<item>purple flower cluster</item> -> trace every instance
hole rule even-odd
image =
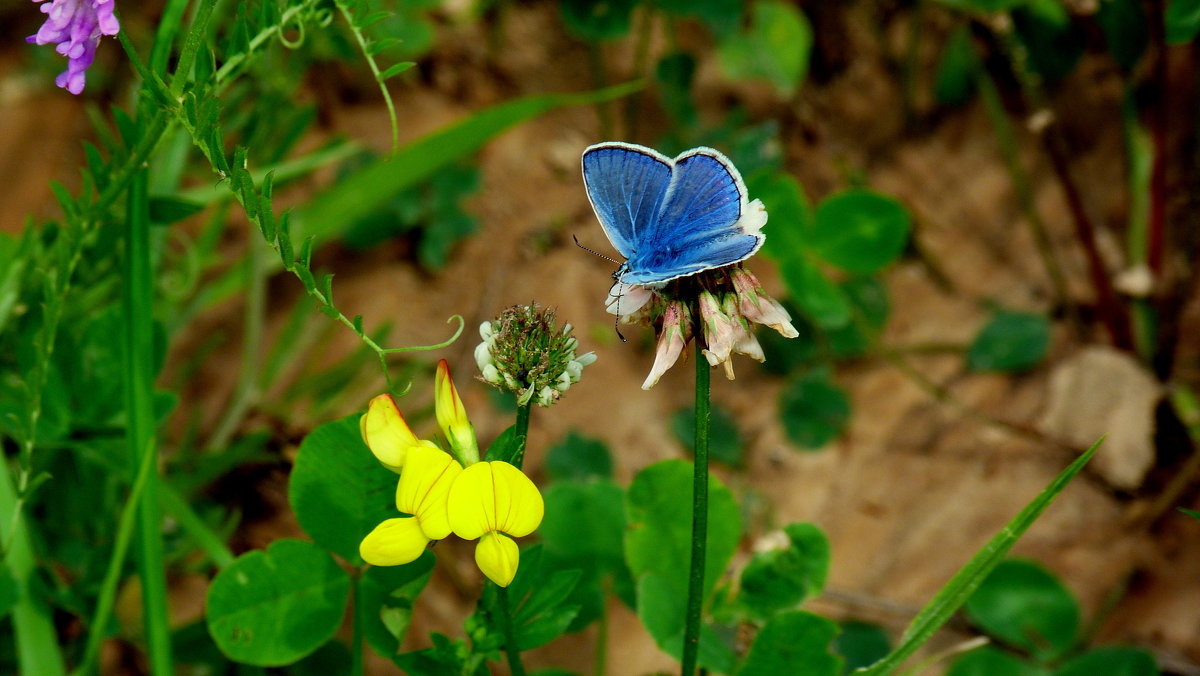
[[[116,0],[32,0],[38,3],[45,2],[40,9],[48,16],[36,35],[27,37],[27,42],[40,45],[57,44],[56,51],[68,58],[68,69],[56,77],[56,85],[76,95],[84,90],[87,70],[94,60],[96,49],[102,35],[116,35],[119,31],[119,23],[113,13]]]

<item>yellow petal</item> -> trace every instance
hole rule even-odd
[[[519,550],[517,544],[508,536],[498,533],[489,533],[484,535],[477,545],[475,552],[476,562],[482,572],[495,583],[502,587],[506,587],[512,582],[517,570],[519,562]]]
[[[442,539],[449,535],[451,529],[448,522],[446,506],[448,493],[462,469],[455,459],[440,449],[423,446],[410,447],[397,489],[396,503],[399,510],[416,517],[425,536],[431,539]]]
[[[390,566],[406,564],[417,559],[427,547],[429,540],[422,532],[416,518],[409,517],[386,519],[367,535],[360,544],[359,552],[364,561],[372,565],[381,566]]]
[[[398,473],[404,464],[407,453],[410,448],[417,445],[429,444],[418,439],[412,432],[403,418],[393,398],[388,394],[382,394],[371,400],[367,413],[360,418],[360,430],[364,441],[380,462],[389,469]]]
[[[473,464],[479,460],[479,452],[473,428],[468,418],[462,401],[458,394],[451,378],[448,363],[443,358],[438,364],[435,379],[435,411],[439,426],[456,454],[465,464]]]
[[[517,537],[528,535],[538,527],[544,514],[544,502],[537,488],[529,478],[509,463],[496,461],[478,463],[465,469],[455,482],[448,497],[447,511],[451,528],[454,533],[465,539],[474,539],[492,531],[504,532]]]

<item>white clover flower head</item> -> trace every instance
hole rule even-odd
[[[579,344],[573,334],[573,326],[568,323],[556,329],[554,311],[533,305],[514,306],[507,309],[494,320],[480,324],[480,335],[483,341],[475,348],[475,356],[483,381],[518,395],[518,405],[526,405],[532,401],[543,407],[551,406],[575,383],[580,381],[584,367],[595,361],[595,353],[575,354]]]

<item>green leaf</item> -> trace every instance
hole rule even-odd
[[[1179,508],[1179,511],[1195,519],[1200,520],[1200,511],[1197,511],[1184,508]]]
[[[1109,49],[1118,65],[1127,73],[1131,72],[1138,62],[1148,46],[1149,36],[1146,13],[1140,0],[1105,0],[1100,3],[1096,18],[1104,33]],[[1168,17],[1168,35],[1170,30]]]
[[[845,659],[843,673],[848,673],[858,668],[868,666],[887,655],[890,649],[890,645],[887,635],[880,626],[864,622],[852,620],[840,622],[840,632],[834,642],[834,651]]]
[[[741,21],[741,15],[743,4],[740,0],[653,0],[653,5],[669,14],[694,17],[706,23],[714,32],[718,36],[727,36],[737,28]]]
[[[934,597],[920,612],[906,630],[899,646],[883,659],[869,667],[853,672],[865,676],[883,676],[893,672],[940,628],[969,597],[995,567],[1001,563],[1008,552],[1019,538],[1045,510],[1054,499],[1081,470],[1093,456],[1103,440],[1100,439],[1074,461],[990,540]]]
[[[955,660],[947,671],[945,676],[1045,676],[1046,671],[1008,652],[989,645],[968,652]],[[1109,673],[1102,670],[1094,673]]]
[[[709,453],[711,459],[737,468],[742,462],[742,448],[743,444],[739,430],[733,416],[721,406],[715,404],[711,409],[709,437]],[[689,454],[694,454],[695,407],[688,407],[676,412],[671,419],[671,427],[676,438]]]
[[[427,551],[417,560],[405,565],[384,567],[372,566],[364,572],[359,583],[359,592],[354,603],[361,604],[365,621],[362,628],[368,644],[380,655],[389,658],[398,653],[413,614],[413,603],[432,575],[435,559],[434,555]]]
[[[771,618],[758,633],[744,662],[738,672],[739,676],[776,676],[780,674],[803,674],[807,676],[836,676],[841,673],[843,661],[841,657],[830,652],[829,648],[837,632],[837,624],[830,620],[804,611],[797,610],[778,614]]]
[[[754,4],[752,21],[746,30],[721,41],[717,52],[725,74],[734,79],[763,79],[769,82],[785,97],[790,97],[802,81],[808,70],[813,41],[812,28],[804,14],[793,5],[773,0],[761,0]]]
[[[397,63],[388,68],[380,74],[379,79],[381,81],[385,81],[410,69],[417,64],[413,62],[400,62],[402,63]]]
[[[805,600],[814,596],[823,588],[828,574],[830,555],[830,544],[824,533],[814,525],[806,523],[794,523],[785,528],[789,538],[789,548],[757,552],[742,571],[738,601],[755,619],[765,620],[779,612],[796,608]]]
[[[538,530],[547,551],[570,565],[611,569],[623,565],[623,541],[626,522],[625,518],[624,491],[609,479],[591,483],[574,481],[556,482],[544,491],[545,515]]]
[[[841,433],[849,422],[851,411],[850,401],[845,392],[831,381],[827,369],[815,369],[796,381],[781,394],[779,408],[784,427],[790,441],[803,449],[818,449],[829,443]]]
[[[815,224],[811,236],[811,246],[822,259],[848,272],[865,275],[873,274],[897,259],[907,243],[910,229],[910,218],[906,209],[894,199],[865,189],[849,189],[827,198],[818,205],[815,216]]]
[[[354,414],[343,419],[318,426],[301,442],[289,482],[289,501],[300,525],[315,542],[356,565],[362,563],[358,551],[359,543],[372,529],[384,520],[399,515],[395,507],[395,493],[398,482],[396,474],[382,467],[362,440],[358,421],[362,414]]]
[[[328,554],[312,543],[288,539],[272,542],[266,551],[256,550],[243,555],[217,575],[209,588],[206,606],[208,629],[221,651],[230,659],[258,666],[279,666],[291,663],[311,653],[332,637],[342,620],[350,590],[350,577]]]
[[[8,568],[0,570],[0,620],[7,616],[20,598],[20,587]]]
[[[1065,663],[1052,673],[1056,676],[1089,676],[1102,673],[1106,676],[1156,676],[1160,673],[1153,655],[1146,651],[1138,648],[1119,646],[1107,646],[1090,651]]]
[[[687,571],[690,565],[692,473],[692,464],[677,460],[668,460],[651,465],[639,472],[630,485],[626,498],[626,517],[629,525],[625,535],[625,559],[637,586],[639,616],[661,649],[678,658],[681,653],[687,590]],[[723,574],[737,546],[741,531],[741,517],[739,508],[731,493],[714,477],[710,477],[709,489],[708,542],[702,598],[710,599],[717,581]],[[720,672],[729,651],[712,632],[702,632],[699,663]]]
[[[784,267],[801,258],[808,247],[808,236],[812,226],[812,212],[811,207],[800,183],[790,174],[765,168],[747,177],[747,185],[750,196],[762,201],[769,215],[769,236],[764,244],[764,252]]]
[[[1178,45],[1192,41],[1200,30],[1200,0],[1169,0],[1164,17],[1167,44]]]
[[[949,35],[939,61],[934,88],[935,98],[940,103],[953,106],[965,104],[972,96],[974,89],[974,73],[976,57],[969,29],[965,26],[958,26]]]
[[[351,223],[379,209],[397,194],[427,178],[440,169],[468,156],[505,129],[554,109],[568,106],[587,105],[623,97],[641,88],[640,81],[586,93],[537,95],[506,102],[474,113],[468,117],[410,143],[391,156],[372,163],[360,171],[340,181],[331,189],[319,195],[306,205],[294,211],[292,219],[298,234],[326,237],[345,224]]]
[[[556,481],[578,480],[583,481],[595,478],[606,479],[611,478],[613,473],[613,462],[607,446],[601,441],[585,437],[571,430],[561,441],[550,448],[545,461],[545,469],[552,479]]]
[[[655,78],[659,85],[658,90],[661,104],[678,126],[688,127],[695,125],[697,121],[697,111],[691,97],[691,90],[696,68],[696,58],[685,52],[674,52],[663,57],[658,63],[655,70]]]
[[[866,353],[886,324],[890,311],[890,304],[885,286],[875,277],[855,277],[842,282],[839,287],[844,295],[850,302],[853,319],[843,327],[830,329],[826,332],[830,347],[835,356],[842,358],[851,358],[860,356]]]
[[[1080,609],[1070,592],[1053,574],[1033,562],[1018,560],[1009,560],[998,564],[964,605],[964,609],[973,622],[986,633],[1032,654],[1042,660],[1051,660],[1062,656],[1075,645],[1079,633]]]
[[[1033,368],[1044,358],[1050,343],[1050,322],[1041,315],[999,311],[978,334],[967,352],[967,363],[970,368],[979,371],[1021,371]]]
[[[994,12],[1004,12],[1026,4],[1030,0],[938,0],[943,4],[960,10],[989,13]]]
[[[849,301],[838,286],[833,282],[814,264],[803,257],[798,257],[781,268],[781,273],[794,301],[806,317],[819,327],[826,329],[835,329],[846,325],[852,317]]]
[[[564,23],[568,30],[579,38],[590,41],[599,41],[620,38],[629,32],[631,21],[631,15],[636,0],[560,0],[559,4]]]
[[[1017,36],[1027,49],[1029,65],[1045,79],[1051,82],[1061,80],[1070,72],[1083,54],[1083,40],[1065,7],[1059,0],[1027,0],[1023,5],[1012,12],[1013,25]]]

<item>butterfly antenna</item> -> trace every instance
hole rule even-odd
[[[619,265],[621,262],[581,244],[576,235],[573,235],[574,243],[580,248],[596,256],[604,259],[612,263]]]
[[[620,302],[622,294],[619,288],[616,304],[617,304],[617,311],[614,320],[614,330],[615,332],[623,343],[627,343],[627,340],[619,329],[619,322],[621,317],[620,312]]]

